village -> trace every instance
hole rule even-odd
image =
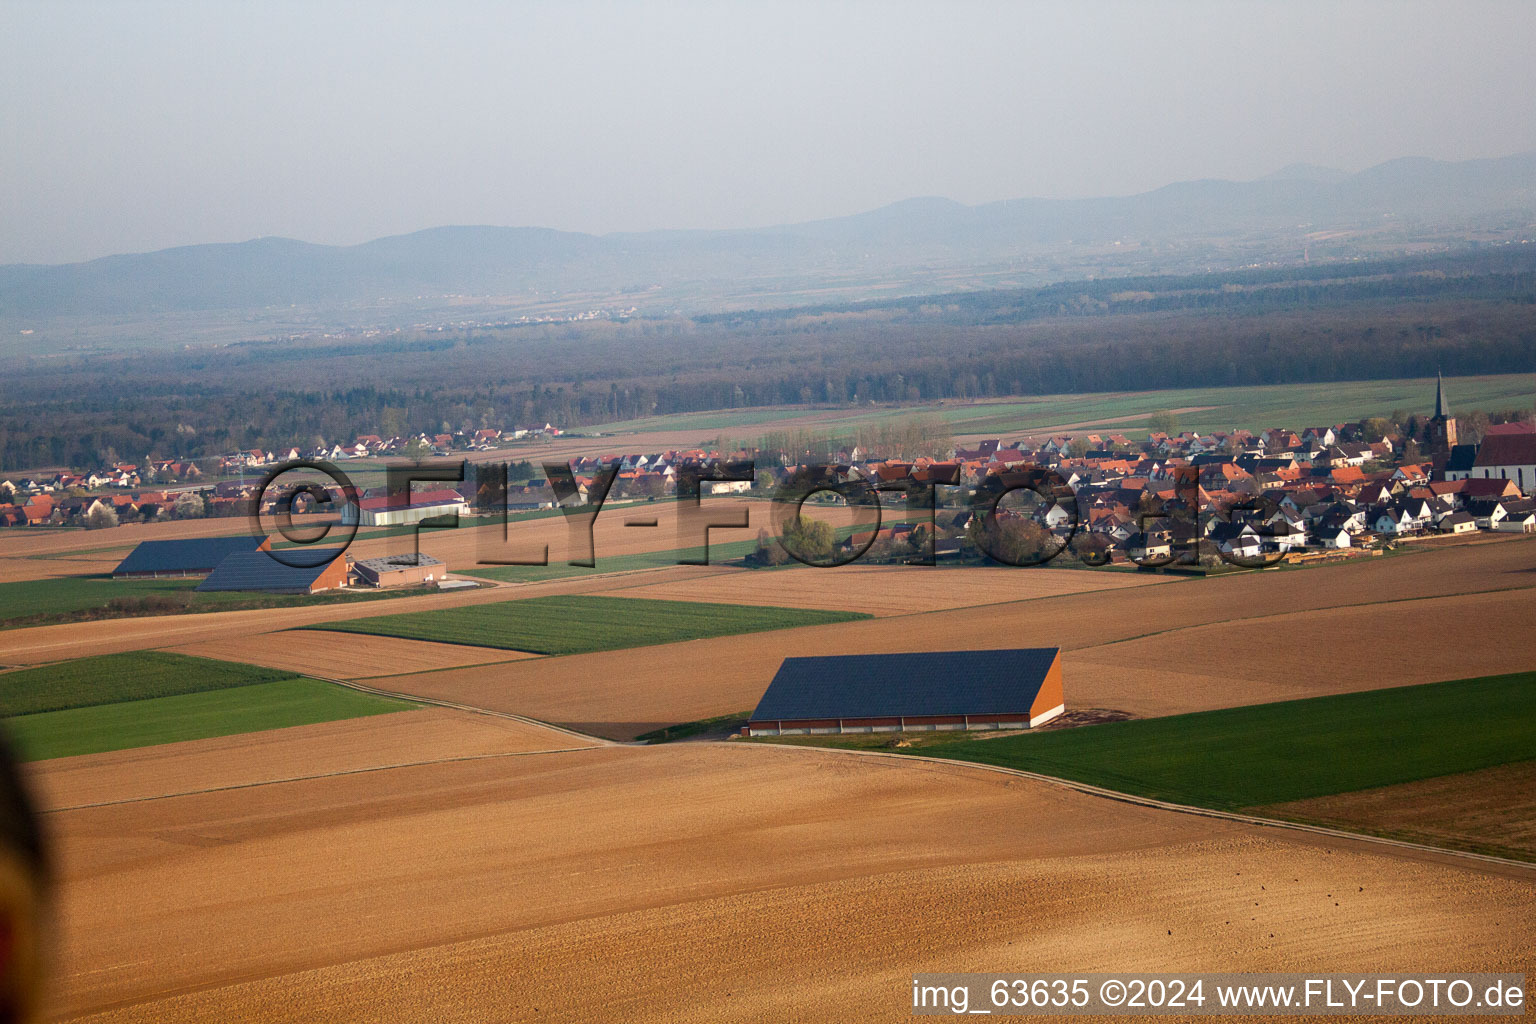
[[[866,487],[894,506],[912,484],[933,486],[934,527],[906,520],[843,537],[842,550],[891,559],[926,553],[943,559],[977,555],[971,510],[994,506],[1001,522],[1031,521],[1090,564],[1265,563],[1366,556],[1391,545],[1480,532],[1536,533],[1536,425],[1527,420],[1481,426],[1478,443],[1462,443],[1440,385],[1433,414],[1396,433],[1378,419],[1326,426],[1209,433],[1152,431],[1139,440],[1120,432],[977,440],[938,459],[830,445],[823,452],[697,449],[571,458],[571,488],[558,497],[541,469],[525,458],[501,490],[472,474],[463,485],[402,496],[371,487],[345,515],[360,526],[393,526],[448,514],[521,512],[615,500],[657,500],[676,496],[680,470],[710,471],[723,463],[753,463],[752,479],[703,483],[702,493],[782,497],[792,481],[816,479],[824,501],[847,503],[833,494]],[[157,519],[249,515],[264,470],[297,459],[344,464],[348,460],[465,456],[561,436],[561,429],[546,424],[505,432],[493,429],[400,439],[363,435],[348,444],[225,454],[211,472],[231,478],[201,485],[202,472],[191,461],[120,464],[79,475],[0,482],[0,526],[105,526]],[[1006,494],[1049,498],[1025,509],[993,497]],[[284,497],[280,491],[263,495],[263,513]],[[1057,493],[1041,495],[1042,472]],[[176,485],[143,490],[146,479]]]

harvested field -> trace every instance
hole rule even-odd
[[[479,1021],[495,1019],[674,1021],[907,1020],[911,972],[964,969],[1081,970],[1526,970],[1536,933],[1536,887],[1531,880],[1389,855],[1351,844],[1323,845],[1226,823],[1158,812],[967,769],[787,748],[680,745],[608,749],[426,766],[63,812],[48,816],[64,855],[58,1016],[103,1021]]]
[[[214,738],[27,764],[25,772],[41,811],[101,803],[114,803],[293,779],[367,771],[394,765],[578,747],[584,742],[569,735],[500,717],[440,708],[425,708],[384,715]]]
[[[173,649],[179,653],[266,666],[330,678],[353,679],[507,661],[536,655],[390,637],[300,630],[290,630],[277,634],[269,633],[200,642]]]
[[[773,571],[732,570],[703,579],[669,580],[626,590],[628,596],[726,603],[823,608],[862,612],[878,616],[923,612],[1174,582],[1174,577],[1128,573],[993,567],[937,567],[857,564],[827,569],[797,568]]]
[[[1263,807],[1257,813],[1432,844],[1536,861],[1536,761],[1526,761],[1487,769]]]
[[[1044,646],[1063,646],[1067,702],[1151,716],[1397,685],[1530,670],[1536,657],[1536,541],[1516,540],[1323,567],[1076,594],[799,629],[792,634],[762,634],[627,651],[400,677],[389,688],[530,715],[614,738],[626,738],[668,725],[752,709],[785,655],[803,655]],[[1497,643],[1430,643],[1432,638],[1475,635],[1497,639]],[[698,672],[679,673],[681,664],[701,666]]]

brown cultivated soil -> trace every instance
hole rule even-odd
[[[63,856],[56,1013],[65,1020],[176,1022],[784,1021],[907,1020],[914,971],[1528,971],[1536,933],[1536,884],[1517,870],[1502,872],[1147,809],[956,765],[913,764],[807,749],[686,743],[653,748],[612,748],[413,767],[49,814]]]
[[[588,742],[571,735],[499,717],[442,708],[426,708],[377,717],[377,721],[356,719],[29,763],[25,769],[41,810],[126,801],[340,773],[367,771],[385,766],[589,746]]]
[[[109,574],[121,561],[127,551],[122,551],[115,554],[33,558],[0,556],[0,583],[16,582],[68,576]]]
[[[1536,761],[1528,761],[1482,770],[1342,794],[1269,806],[1255,811],[1263,815],[1325,824],[1353,831],[1361,831],[1509,857],[1536,860]]]
[[[396,677],[390,689],[520,713],[615,738],[628,738],[662,726],[750,710],[786,656],[1046,646],[1063,647],[1067,706],[1105,707],[1147,716],[1530,669],[1536,658],[1536,541],[1519,540],[1317,568],[1142,586],[658,646]],[[1452,638],[1478,636],[1469,644]]]
[[[857,564],[823,569],[796,567],[774,571],[738,570],[700,579],[660,582],[625,591],[627,596],[740,604],[822,608],[870,613],[879,616],[921,612],[1166,583],[1174,577],[1126,573],[991,567],[937,567]]]
[[[1063,668],[1078,699],[1129,709],[1140,715],[1174,714],[1199,707],[1222,707],[1315,696],[1347,691],[1525,671],[1536,667],[1536,589],[1267,616],[1175,630],[1147,638],[1068,652]],[[1457,642],[1456,637],[1477,637],[1474,643]]]
[[[178,653],[255,664],[329,678],[351,679],[415,672],[536,657],[527,653],[379,636],[296,630],[201,642],[170,649]]]

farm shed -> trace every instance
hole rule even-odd
[[[146,578],[206,575],[212,572],[231,554],[270,550],[270,538],[242,535],[142,542],[112,571],[113,578]]]
[[[750,735],[766,735],[1022,728],[1039,726],[1064,712],[1060,650],[1055,648],[801,657],[785,658],[746,727]]]
[[[310,594],[344,586],[347,578],[347,563],[340,548],[305,551],[304,558],[319,564],[300,566],[291,566],[279,561],[268,550],[230,554],[196,589],[201,592],[216,591],[240,591],[285,594]]]
[[[427,583],[441,577],[446,571],[441,561],[431,556],[417,553],[364,559],[352,563],[355,573],[362,581],[377,587],[384,587]]]
[[[469,509],[466,499],[455,490],[435,490],[411,496],[399,495],[384,496],[362,499],[359,507],[360,525],[365,526],[388,526],[410,524],[426,519],[455,514],[467,516]]]

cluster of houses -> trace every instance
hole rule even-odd
[[[355,458],[401,456],[417,452],[446,457],[456,452],[489,451],[510,443],[562,436],[563,431],[549,423],[507,430],[492,429],[384,438],[377,435],[360,435],[348,444],[319,444],[311,448],[252,449],[223,454],[208,468],[217,478],[236,475],[240,478],[200,487],[205,471],[191,460],[147,459],[142,463],[118,462],[84,473],[61,471],[0,481],[0,527],[31,526],[80,526],[93,522],[92,514],[108,508],[118,522],[142,521],[171,516],[178,500],[183,500],[182,511],[200,516],[247,515],[255,487],[245,474],[299,459],[332,462]],[[201,503],[194,512],[184,501],[189,493]]]
[[[1456,446],[1465,469],[1456,472],[1448,451],[1429,461],[1405,462],[1391,439],[1366,442],[1360,423],[1287,431],[1152,435],[1139,444],[1120,434],[1024,440],[1006,445],[995,439],[955,453],[953,460],[886,461],[870,466],[848,465],[847,474],[889,484],[907,477],[955,486],[961,503],[978,488],[1002,491],[1036,482],[1029,471],[1047,467],[1071,497],[1034,514],[1045,528],[1064,530],[1074,524],[1079,539],[1111,559],[1158,561],[1181,551],[1219,553],[1238,559],[1308,552],[1344,552],[1413,539],[1487,531],[1536,533],[1536,500],[1526,496],[1522,481],[1536,482],[1536,427],[1525,423],[1492,427],[1480,446]],[[950,519],[950,546],[967,517]],[[890,527],[892,539],[908,527]]]
[[[253,449],[229,453],[220,457],[218,463],[221,472],[230,473],[303,459],[331,462],[353,459],[400,456],[419,451],[445,457],[455,452],[490,451],[510,443],[558,437],[564,434],[562,430],[547,422],[543,424],[506,430],[497,428],[385,437],[375,434],[360,435],[348,443],[321,443],[309,448],[291,447],[273,450]]]

